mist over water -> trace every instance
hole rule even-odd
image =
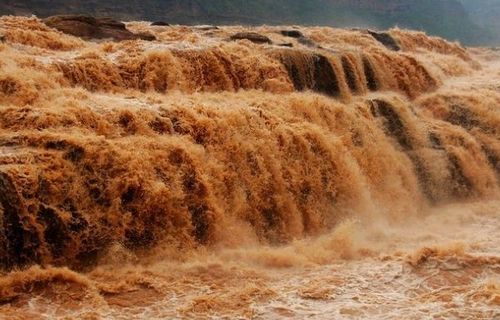
[[[312,27],[298,29],[304,36],[292,38],[281,32],[293,27],[256,27],[249,30],[269,37],[271,44],[257,44],[247,40],[229,41],[230,36],[250,29],[234,25],[212,29],[182,26],[152,27],[146,22],[127,22],[130,31],[153,33],[159,41],[88,42],[56,31],[35,18],[0,17],[0,32],[6,39],[0,46],[0,268],[0,316],[25,319],[72,317],[94,319],[239,317],[244,318],[400,318],[419,319],[423,317],[490,319],[500,316],[500,214],[499,184],[500,174],[500,58],[496,51],[469,49],[419,32],[397,29],[374,35],[366,31]]]

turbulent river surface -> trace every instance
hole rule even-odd
[[[500,53],[492,49],[468,48],[417,32],[394,28],[386,33],[316,27],[270,27],[151,26],[143,21],[126,23],[130,31],[154,33],[158,41],[86,41],[49,28],[36,18],[0,17],[0,188],[0,319],[250,319],[500,319]],[[230,40],[235,33],[251,31],[268,37],[269,41]]]

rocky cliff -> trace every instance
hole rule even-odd
[[[3,0],[0,4],[0,14],[35,15],[42,17],[65,13],[81,13],[112,17],[125,20],[164,20],[172,23],[189,24],[294,24],[319,25],[387,28],[395,25],[426,31],[431,34],[442,36],[452,40],[457,40],[470,45],[482,44],[494,42],[496,35],[486,31],[472,23],[461,2],[454,0],[357,0],[353,1],[341,0],[313,0],[309,1],[289,0],[259,0],[251,1],[235,0],[231,1],[223,0],[204,1],[200,0],[101,0],[78,1],[70,0]]]

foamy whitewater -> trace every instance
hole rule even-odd
[[[250,319],[500,319],[500,52],[486,49],[470,49],[418,32],[394,29],[385,34],[402,48],[395,52],[366,31],[311,27],[152,27],[146,22],[126,23],[130,31],[154,33],[158,41],[85,41],[49,28],[36,18],[0,17],[0,71],[0,319]],[[269,37],[273,43],[257,44],[247,40],[230,41],[232,34],[248,30]],[[296,39],[282,34],[281,30],[300,30],[304,36]]]

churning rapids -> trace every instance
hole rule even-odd
[[[0,319],[48,319],[283,318],[344,319],[500,319],[500,54],[494,50],[471,49],[417,32],[395,29],[383,33],[315,27],[223,27],[151,26],[144,22],[126,23],[130,31],[154,33],[158,41],[86,41],[49,28],[36,18],[0,17],[0,71]],[[270,38],[259,43],[230,36],[248,30]]]

